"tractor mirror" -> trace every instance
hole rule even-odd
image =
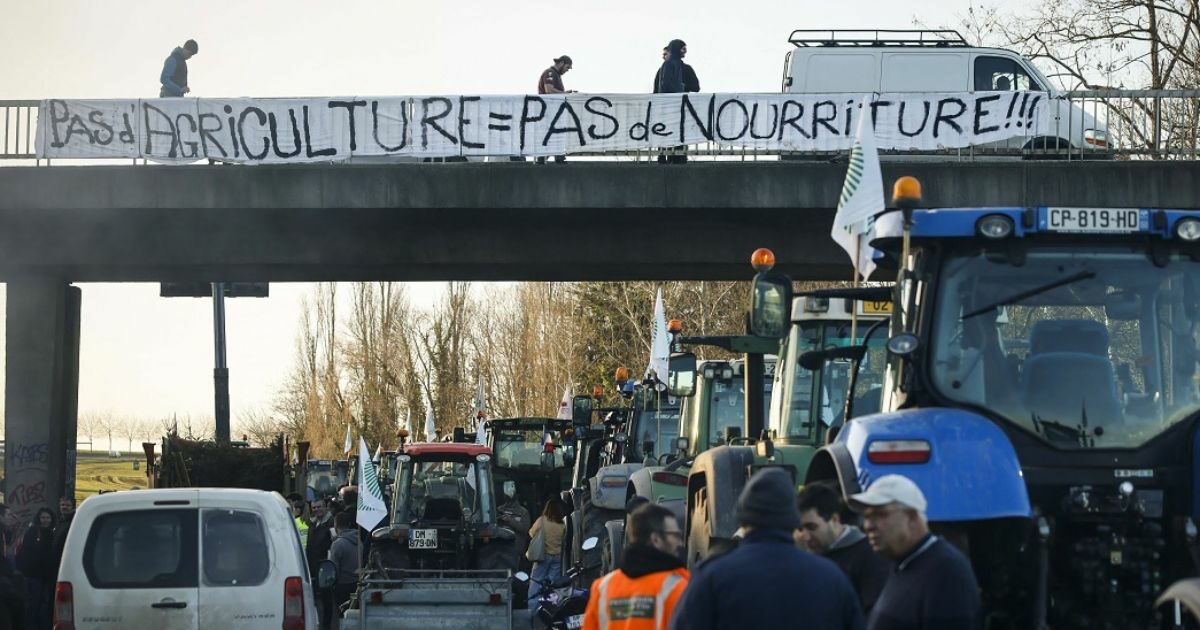
[[[591,397],[587,396],[576,396],[572,398],[572,410],[571,415],[573,423],[577,425],[590,425],[593,411],[593,401]]]
[[[336,564],[331,560],[323,560],[320,564],[318,570],[317,583],[319,588],[325,589],[332,588],[336,582],[337,572]]]
[[[669,361],[667,390],[673,396],[688,397],[694,394],[696,379],[696,358],[695,354],[688,352],[672,354]]]
[[[675,446],[677,451],[683,454],[687,453],[690,447],[690,441],[689,437],[677,437],[675,441]]]
[[[749,333],[755,336],[774,339],[781,339],[787,335],[791,318],[792,288],[790,278],[783,274],[771,272],[760,272],[754,277],[751,298]]]
[[[588,537],[583,543],[581,547],[583,551],[589,551],[594,549],[598,546],[599,540],[597,537]]]

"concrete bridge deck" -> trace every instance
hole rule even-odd
[[[254,166],[68,166],[0,168],[0,281],[31,276],[71,281],[227,280],[231,281],[743,279],[749,277],[748,253],[761,246],[774,248],[783,270],[802,278],[827,279],[848,277],[848,261],[827,236],[845,172],[845,164],[784,162],[704,162],[684,166],[621,162],[574,162],[561,165],[521,163]],[[1200,162],[1098,161],[1048,162],[1008,161],[884,163],[885,183],[905,173],[923,181],[927,205],[1048,205],[1200,207]]]

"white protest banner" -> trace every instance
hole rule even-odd
[[[357,157],[547,156],[586,152],[634,151],[710,142],[723,147],[776,151],[849,150],[859,118],[869,112],[880,150],[931,150],[972,146],[1054,133],[1056,108],[1039,92],[977,92],[973,93],[875,94],[864,107],[863,95],[727,94],[586,95],[354,97],[291,99],[239,99],[47,100],[40,105],[36,151],[41,158],[84,158],[137,157],[166,162],[211,159],[247,164],[342,161]]]
[[[39,157],[102,158],[139,158],[140,121],[139,100],[53,100],[42,102],[39,108],[37,133],[35,141]]]

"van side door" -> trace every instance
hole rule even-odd
[[[109,511],[97,515],[87,529],[88,533],[82,557],[82,567],[88,584],[75,586],[75,629],[102,629],[151,628],[169,630],[199,630],[198,568],[197,557],[198,511],[194,501],[155,501],[168,504]]]
[[[299,545],[294,523],[287,519],[283,506],[265,505],[259,497],[223,496],[215,494],[201,497],[200,528],[200,624],[202,628],[245,629],[283,626],[285,610],[285,584],[288,577],[299,577],[303,586],[309,583],[307,564]],[[302,589],[306,598],[311,598],[311,588]]]

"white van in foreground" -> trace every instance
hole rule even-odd
[[[128,629],[197,630],[201,628],[242,629],[277,628],[296,630],[317,628],[317,614],[305,556],[285,499],[276,493],[255,490],[198,488],[124,491],[90,497],[80,505],[67,538],[55,593],[54,612],[56,630]]]
[[[987,146],[998,148],[1102,153],[1108,146],[1107,128],[1101,121],[1056,93],[1045,76],[1025,58],[1011,50],[971,46],[958,32],[950,30],[794,30],[788,40],[795,47],[786,54],[782,90],[786,93],[815,94],[852,93],[920,93],[1014,91],[1037,91],[1049,93],[1048,106],[1037,111],[1039,135],[1014,138],[1008,142]]]

